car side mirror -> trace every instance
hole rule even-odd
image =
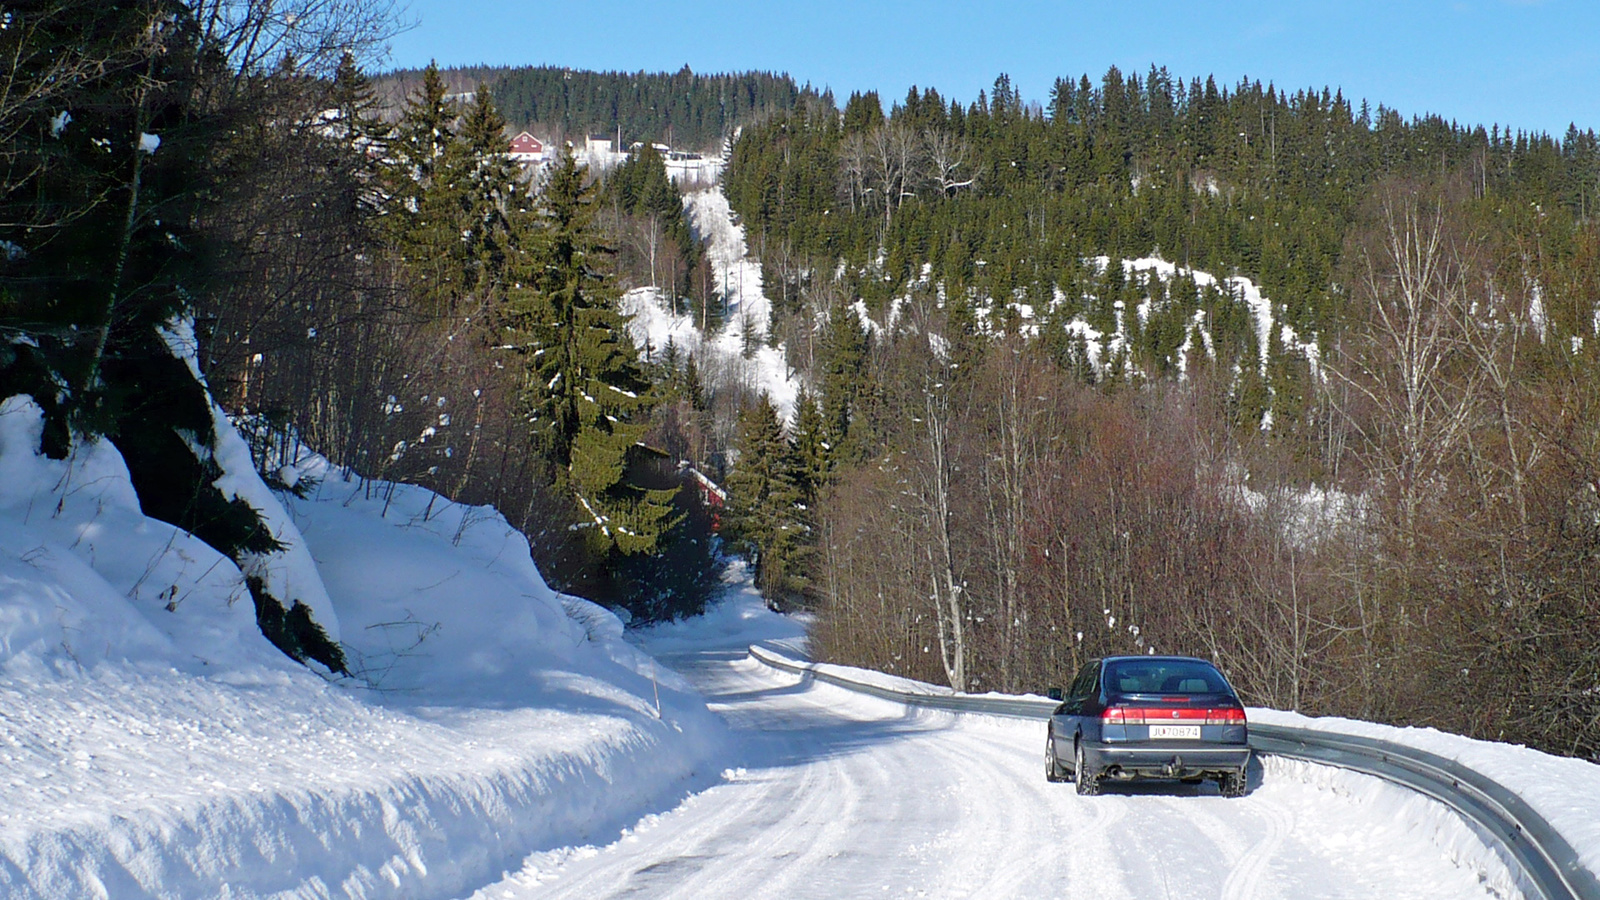
[[[1048,689],[1047,694],[1048,698],[1053,701],[1059,701],[1063,700],[1063,692],[1061,688],[1056,687]]]

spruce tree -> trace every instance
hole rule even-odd
[[[500,288],[518,235],[527,233],[527,222],[520,221],[531,214],[531,203],[521,180],[521,169],[511,158],[505,120],[498,111],[489,88],[481,83],[459,122],[459,132],[441,157],[435,182],[439,201],[458,203],[460,251],[463,269],[460,285],[463,294],[487,301],[494,299]]]
[[[865,383],[869,345],[868,338],[854,309],[841,305],[832,311],[824,338],[820,363],[822,370],[822,414],[827,441],[836,454],[844,451],[858,403],[867,388]]]
[[[330,98],[338,114],[339,130],[342,138],[352,145],[363,146],[369,150],[383,149],[391,128],[383,121],[375,90],[369,77],[359,66],[353,54],[347,51],[342,55],[335,72]]]
[[[570,492],[586,517],[577,524],[587,529],[591,547],[600,555],[652,553],[664,533],[675,521],[671,505],[673,490],[645,488],[635,466],[636,447],[646,432],[653,393],[621,315],[615,310],[615,289],[600,269],[599,258],[604,252],[591,227],[595,191],[568,152],[553,170],[543,198],[543,227],[536,250],[525,255],[526,267],[509,294],[505,316],[515,344],[525,352],[524,403],[530,414],[536,444],[553,468],[555,487]]]
[[[757,587],[775,609],[799,601],[807,584],[804,574],[803,551],[810,534],[803,515],[803,496],[798,477],[799,463],[770,401],[764,394],[758,402],[740,415],[737,462],[728,478],[730,513],[729,531],[735,542],[754,558]]]
[[[794,450],[796,458],[796,480],[805,505],[809,508],[814,508],[832,468],[832,456],[825,422],[818,400],[808,391],[802,390],[796,400],[796,413]]]
[[[429,314],[440,314],[452,311],[466,289],[465,281],[470,268],[462,234],[468,227],[468,186],[463,178],[471,163],[464,148],[457,146],[456,133],[459,114],[456,102],[449,100],[437,66],[430,64],[417,91],[407,99],[397,126],[385,179],[388,200],[384,221],[388,238],[405,263],[413,290]]]

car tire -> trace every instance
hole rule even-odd
[[[1069,780],[1062,770],[1055,756],[1053,736],[1047,732],[1047,741],[1045,755],[1045,776],[1048,783],[1060,783]]]
[[[1237,772],[1223,774],[1218,780],[1220,790],[1223,797],[1230,798],[1239,798],[1245,796],[1248,791],[1247,775],[1243,769]]]
[[[1099,774],[1088,771],[1084,750],[1080,741],[1076,748],[1074,760],[1074,771],[1077,790],[1077,794],[1085,796],[1094,796],[1099,794],[1101,778]]]

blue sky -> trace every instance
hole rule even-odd
[[[394,39],[390,65],[410,68],[436,57],[441,64],[547,64],[599,70],[674,71],[685,65],[704,73],[758,69],[788,73],[802,83],[831,87],[842,102],[851,91],[875,89],[888,99],[902,98],[911,85],[935,87],[947,97],[969,102],[1004,71],[1026,98],[1044,102],[1057,75],[1099,77],[1110,64],[1142,73],[1154,62],[1185,78],[1213,74],[1229,85],[1246,76],[1286,87],[1342,87],[1348,97],[1386,104],[1408,115],[1431,111],[1462,122],[1564,133],[1569,123],[1600,130],[1600,0],[1328,0],[1260,2],[1256,0],[1055,0],[885,2],[826,0],[804,3],[757,0],[564,0],[409,0],[409,17],[419,24]]]

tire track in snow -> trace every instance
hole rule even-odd
[[[1286,806],[1265,798],[1260,798],[1254,806],[1262,811],[1268,826],[1268,833],[1248,849],[1234,864],[1223,886],[1221,900],[1253,900],[1267,895],[1264,890],[1269,879],[1270,864],[1281,848],[1287,836],[1295,828],[1295,815]]]

